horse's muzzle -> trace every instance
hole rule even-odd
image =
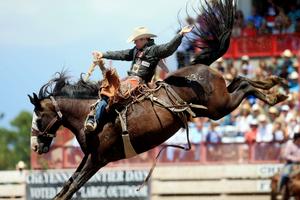
[[[31,148],[33,151],[39,153],[37,154],[41,154],[49,152],[49,147],[43,143],[39,143],[38,140],[37,136],[32,136],[31,139]]]

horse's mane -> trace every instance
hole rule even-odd
[[[70,78],[65,71],[61,72],[56,73],[54,78],[40,88],[39,93],[39,99],[44,99],[50,97],[48,96],[60,97],[78,99],[94,99],[98,98],[98,95],[99,85],[100,84],[87,81],[87,82],[83,80],[82,76],[80,76],[80,79],[76,82],[72,83],[70,82]]]

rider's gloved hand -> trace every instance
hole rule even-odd
[[[103,57],[103,53],[102,53],[98,51],[96,51],[92,52],[92,53],[94,60],[99,60]]]
[[[189,25],[184,27],[183,27],[179,33],[179,34],[184,35],[187,33],[191,32],[194,27],[193,25]]]

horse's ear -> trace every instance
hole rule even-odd
[[[36,93],[33,93],[33,97],[35,101],[39,101],[39,99]]]
[[[29,99],[32,104],[34,105],[34,101],[33,97],[28,94]]]
[[[29,98],[31,103],[36,107],[39,107],[40,105],[40,101],[36,94],[34,93],[33,92],[33,96],[28,95]]]

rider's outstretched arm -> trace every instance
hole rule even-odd
[[[165,58],[171,55],[176,51],[178,47],[181,43],[183,36],[187,33],[191,32],[193,28],[193,26],[185,26],[187,27],[183,27],[179,33],[168,43],[160,45],[153,46],[152,50],[154,55],[160,59]]]
[[[155,56],[161,59],[164,58],[165,58],[171,55],[176,51],[178,47],[181,43],[183,36],[184,35],[178,34],[171,40],[171,41],[165,44],[160,45],[156,45],[151,48],[150,51],[152,51]]]
[[[133,59],[133,55],[134,49],[126,49],[128,50],[116,51],[108,51],[103,53],[102,58],[104,58],[114,60],[121,60],[132,61]]]

